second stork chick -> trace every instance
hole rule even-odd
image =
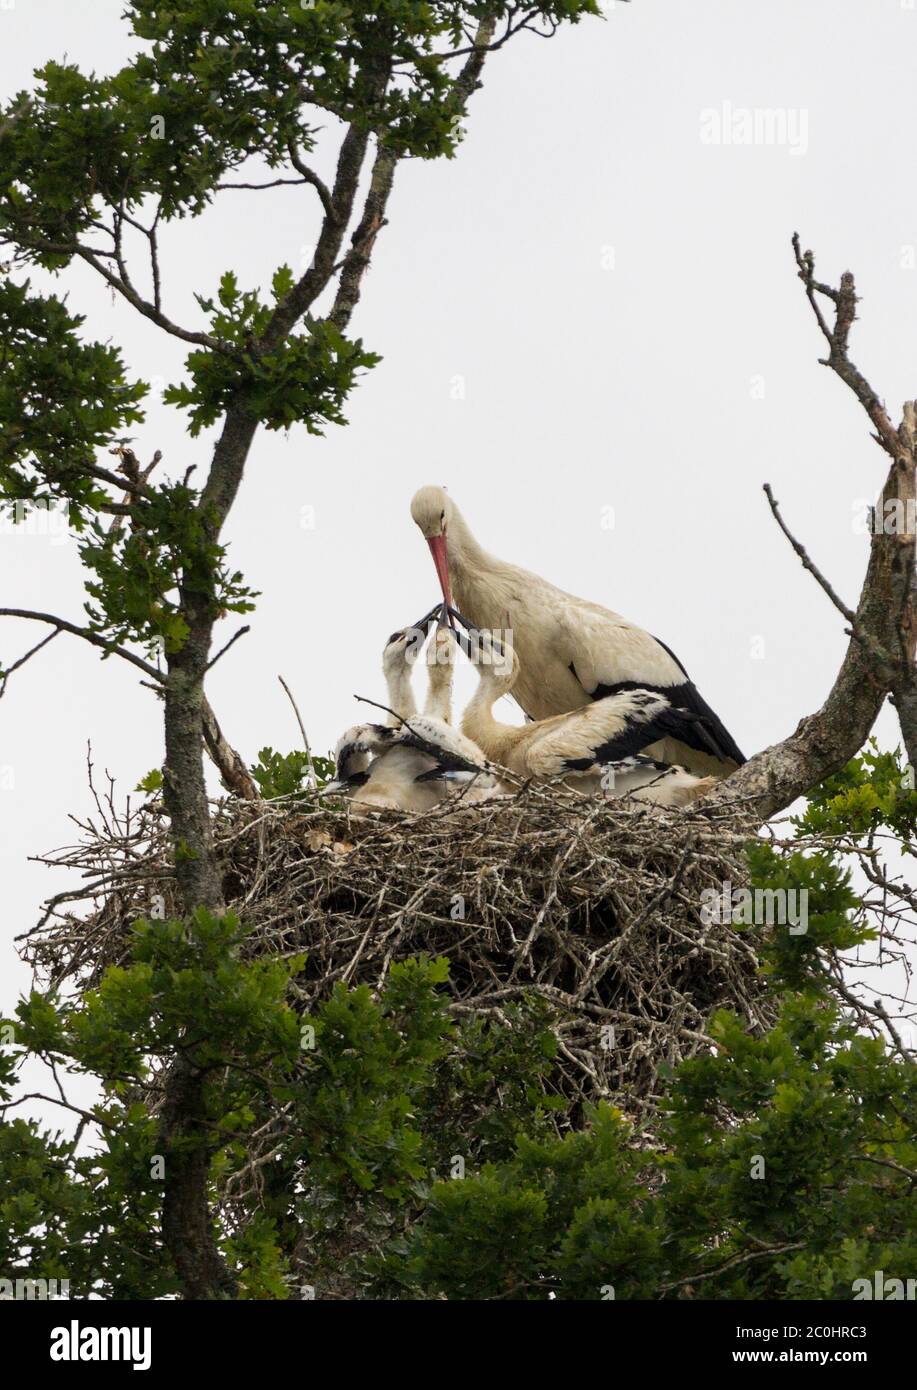
[[[663,738],[684,736],[684,723],[698,716],[674,706],[663,692],[635,689],[609,696],[570,712],[517,726],[499,723],[493,716],[493,706],[500,697],[511,692],[519,674],[518,658],[509,642],[500,643],[490,633],[472,630],[476,650],[469,639],[458,638],[478,668],[479,685],[462,718],[462,731],[482,749],[487,758],[517,775],[542,781],[562,779],[578,791],[602,793],[615,798],[626,796],[664,806],[682,806],[702,796],[717,780],[712,777],[700,778],[675,765],[668,765],[641,754],[641,750]]]

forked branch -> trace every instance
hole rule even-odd
[[[799,557],[847,621],[850,641],[836,679],[821,710],[803,719],[792,735],[757,755],[717,786],[706,802],[711,805],[737,801],[765,819],[782,810],[824,778],[840,770],[862,747],[887,696],[893,695],[910,764],[917,768],[917,679],[913,662],[917,633],[917,594],[915,590],[915,448],[917,409],[912,401],[905,405],[901,424],[896,428],[878,394],[849,357],[849,336],[856,317],[857,294],[853,274],[845,271],[837,288],[816,279],[814,253],[801,250],[798,234],[792,241],[799,276],[820,330],[828,345],[828,355],[823,360],[858,398],[873,426],[875,438],[892,462],[873,514],[867,570],[855,612],[845,605],[782,520],[769,486],[765,490],[774,515]]]

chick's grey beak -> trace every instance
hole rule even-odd
[[[435,607],[428,612],[425,616],[413,625],[413,630],[426,633],[435,619],[437,623],[441,623],[443,619],[444,607],[443,603],[438,603]]]

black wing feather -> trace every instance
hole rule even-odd
[[[722,761],[732,760],[740,765],[748,761],[722,722],[699,693],[691,680],[676,686],[650,685],[644,682],[624,681],[610,686],[598,685],[591,696],[594,701],[629,690],[644,689],[666,696],[672,707],[693,718],[684,721],[683,731],[679,734],[669,734],[689,747],[713,756]],[[644,745],[654,741],[649,738]]]
[[[687,710],[671,707],[659,711],[649,721],[630,724],[618,735],[595,748],[591,757],[565,760],[570,771],[585,771],[595,766],[623,760],[637,753],[642,749],[667,737],[678,740],[692,747],[699,746],[693,741],[699,736],[696,732],[701,717]],[[625,683],[628,689],[659,695],[659,691],[651,687]],[[618,693],[617,689],[606,693],[613,694]]]
[[[731,760],[740,765],[747,761],[731,734],[697,689],[678,657],[663,641],[653,637],[676,663],[685,676],[684,682],[667,686],[655,685],[638,681],[624,681],[609,685],[598,685],[591,693],[591,699],[596,700],[625,691],[644,689],[665,695],[673,706],[697,717],[695,721],[686,724],[684,732],[676,737],[687,746],[725,761]],[[576,676],[575,669],[571,663],[571,669]]]
[[[336,781],[348,782],[352,777],[351,769],[353,760],[356,756],[370,753],[372,750],[362,740],[355,740],[341,747],[336,763],[335,774]],[[392,727],[373,724],[362,726],[373,732],[383,743],[392,741],[396,738],[398,731]],[[353,785],[362,785],[358,781]]]
[[[437,767],[428,774],[423,774],[424,779],[431,780],[435,776],[440,776],[445,771],[457,771],[480,772],[485,770],[458,753],[442,747],[434,742],[425,738],[407,722],[399,734],[398,742],[427,755],[436,761]]]

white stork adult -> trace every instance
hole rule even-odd
[[[679,739],[666,738],[649,750],[667,763],[683,764],[692,772],[722,777],[746,760],[732,736],[698,691],[679,660],[664,643],[610,610],[562,591],[539,576],[493,557],[479,545],[454,501],[441,486],[425,486],[412,499],[410,514],[430,546],[446,605],[456,607],[476,629],[499,629],[509,614],[520,671],[512,694],[530,720],[539,720],[574,710],[612,695],[640,689],[663,694],[672,706],[697,716]]]
[[[430,809],[461,785],[470,801],[492,795],[496,782],[480,749],[450,725],[455,640],[449,628],[438,626],[432,643],[428,674],[428,690],[423,713],[418,715],[410,676],[429,623],[440,607],[415,626],[391,634],[383,653],[383,665],[391,713],[387,724],[361,724],[346,731],[336,746],[336,777],[326,790],[345,794],[362,809],[396,809],[419,812]]]
[[[492,634],[471,630],[475,646],[462,636],[458,638],[478,668],[479,687],[463,714],[462,729],[483,751],[488,759],[523,777],[543,781],[560,778],[578,790],[617,798],[628,796],[666,806],[682,806],[704,794],[714,783],[714,777],[698,778],[678,766],[671,766],[638,754],[638,750],[659,740],[683,738],[700,716],[675,707],[664,693],[639,689],[628,690],[605,697],[577,710],[518,726],[497,722],[492,707],[501,696],[512,692],[520,673],[519,662],[509,641],[497,642]]]

